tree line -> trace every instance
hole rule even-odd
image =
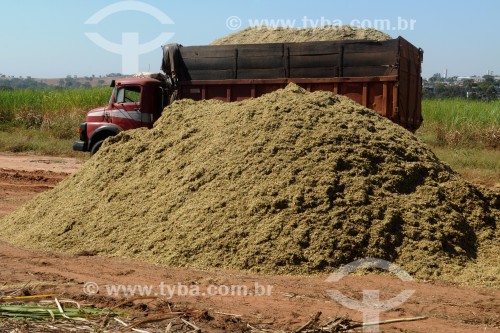
[[[49,84],[40,79],[35,79],[29,76],[25,77],[16,77],[0,74],[0,90],[29,89],[65,88],[90,88],[94,86],[101,86],[106,84],[105,77],[119,77],[124,75],[117,73],[111,73],[102,78],[102,76],[96,77],[95,75],[82,77],[68,75],[64,78],[59,79],[56,84]]]
[[[457,77],[444,78],[438,73],[437,73],[424,83],[423,96],[426,98],[465,98],[472,99],[493,100],[500,97],[500,80],[496,80],[492,75],[484,75],[480,81],[472,79],[464,79],[459,81]]]

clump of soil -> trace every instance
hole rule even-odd
[[[223,37],[212,42],[211,45],[238,44],[277,43],[299,42],[322,41],[347,40],[370,40],[383,41],[392,39],[391,36],[378,30],[369,28],[360,28],[347,25],[341,26],[325,26],[314,28],[296,28],[278,27],[278,28],[263,26],[265,27],[251,27]]]
[[[182,100],[165,109],[164,114],[152,130],[141,129],[124,132],[106,142],[101,151],[88,161],[80,171],[63,182],[53,190],[43,193],[19,210],[0,221],[0,237],[16,245],[68,253],[91,251],[105,255],[140,258],[161,265],[203,268],[230,268],[272,273],[304,274],[333,271],[341,265],[364,257],[378,257],[398,263],[414,276],[425,278],[449,272],[475,260],[483,244],[498,244],[499,195],[481,190],[463,180],[408,131],[345,97],[325,92],[310,93],[291,83],[287,88],[257,98],[234,103]]]

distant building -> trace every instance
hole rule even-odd
[[[458,82],[462,82],[466,80],[473,80],[475,83],[484,82],[484,78],[480,76],[475,75],[473,76],[458,76],[457,79]]]

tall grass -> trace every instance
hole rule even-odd
[[[500,101],[478,101],[459,99],[444,99],[440,100],[424,100],[422,104],[424,122],[417,134],[423,137],[424,141],[437,146],[466,147],[473,147],[500,148]]]
[[[499,190],[500,176],[500,101],[477,101],[458,99],[445,99],[441,100],[424,100],[422,105],[424,121],[421,128],[415,134],[428,144],[441,160],[447,163],[471,182]]]
[[[56,138],[63,139],[68,139],[74,136],[75,130],[79,123],[83,121],[86,113],[91,109],[101,105],[107,104],[112,89],[108,87],[96,87],[94,88],[67,89],[25,90],[0,90],[0,130],[4,130],[7,128],[13,128],[35,129],[47,131]]]
[[[73,137],[66,139],[56,138],[50,130],[34,129],[30,129],[11,127],[0,130],[0,152],[22,153],[27,152],[45,155],[84,157],[86,156],[72,151],[72,143],[77,137],[75,129],[71,129],[68,134]]]

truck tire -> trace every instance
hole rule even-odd
[[[97,142],[92,146],[92,147],[90,151],[90,155],[92,156],[99,150],[102,145],[102,144],[104,141],[105,140],[101,140]]]

